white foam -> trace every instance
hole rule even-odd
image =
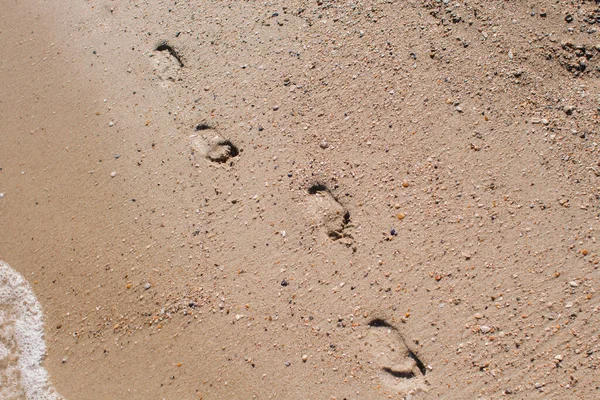
[[[49,383],[48,374],[41,364],[46,352],[46,348],[44,340],[43,317],[42,309],[27,281],[7,264],[0,260],[0,399],[9,399],[25,398],[33,400],[58,400],[62,398]]]

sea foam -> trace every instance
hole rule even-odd
[[[43,317],[42,309],[29,284],[21,275],[4,262],[0,261],[0,399],[58,400],[62,398],[50,384],[47,371],[41,365],[46,353],[46,348],[44,340]]]

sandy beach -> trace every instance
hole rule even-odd
[[[435,1],[147,2],[87,1],[64,3],[34,0],[8,2],[0,17],[0,262],[0,395],[13,399],[594,399],[600,397],[599,245],[596,238],[600,225],[600,139],[598,135],[600,74],[600,9],[594,1]]]

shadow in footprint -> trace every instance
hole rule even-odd
[[[205,123],[199,123],[195,128],[196,131],[200,131],[212,129],[213,128],[209,125]]]
[[[413,351],[408,348],[398,330],[383,319],[374,319],[368,325],[365,344],[370,355],[372,364],[378,370],[381,381],[387,386],[393,389],[406,394],[427,390],[427,384],[425,380],[426,369],[424,364]]]
[[[350,225],[350,214],[337,200],[333,195],[327,186],[321,183],[315,183],[308,188],[309,199],[308,204],[308,209],[312,218],[312,222],[314,226],[323,230],[329,238],[335,241],[339,240],[348,246],[352,244],[352,236],[347,232]]]

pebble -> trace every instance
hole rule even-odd
[[[488,326],[480,326],[480,331],[484,334],[486,334],[490,332],[491,330],[492,329]]]
[[[574,287],[578,287],[578,283],[574,281],[570,281],[569,284],[570,286],[576,288]]]
[[[144,288],[145,290],[149,290],[152,286],[151,284],[147,282],[146,284],[145,282]]]
[[[108,127],[113,127],[114,126],[114,122],[112,121],[110,121],[108,125],[110,126]]]
[[[549,121],[547,119],[543,118],[542,120],[541,118],[541,123],[544,125],[548,125],[549,123]]]
[[[4,193],[0,193],[0,199],[4,198]]]
[[[113,177],[114,177],[118,174],[116,173],[118,172],[115,171],[111,172],[110,176]]]
[[[302,360],[303,362],[307,362],[308,359],[308,355],[304,354],[303,356],[302,354]]]
[[[329,145],[327,141],[323,140],[320,144],[319,146],[323,149],[325,149],[329,147]]]

